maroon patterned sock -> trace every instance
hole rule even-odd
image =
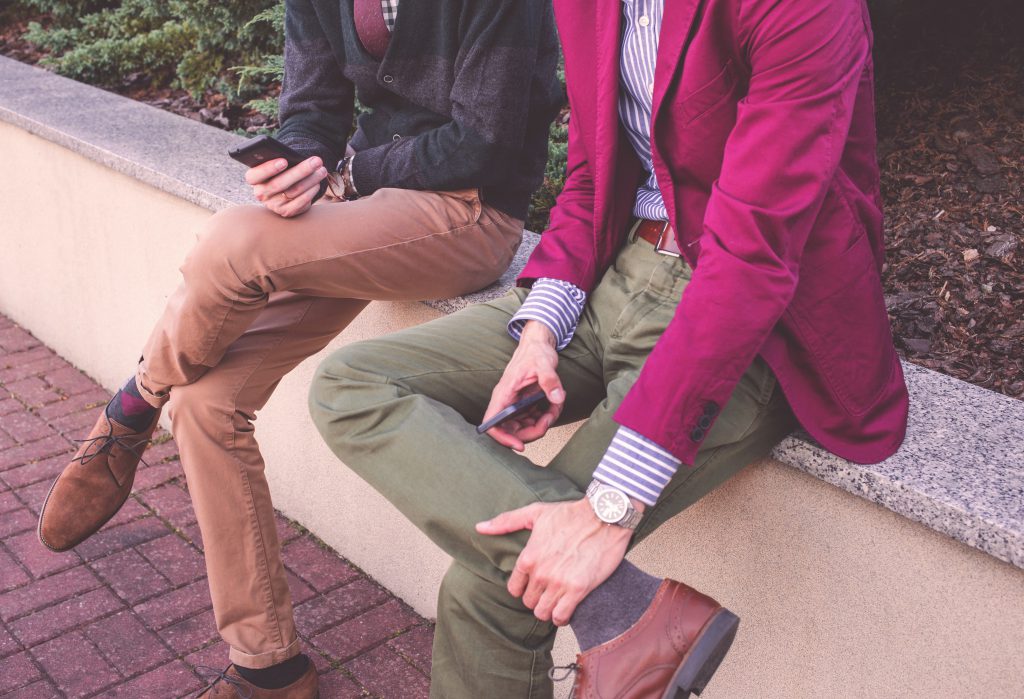
[[[107,416],[125,426],[137,431],[142,431],[150,425],[157,410],[142,398],[137,386],[135,377],[131,377],[125,384],[112,398],[107,407]]]

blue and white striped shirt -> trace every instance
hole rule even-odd
[[[665,0],[623,0],[624,28],[622,40],[620,66],[620,92],[618,102],[618,113],[629,140],[647,172],[647,178],[639,186],[633,212],[636,217],[657,220],[668,220],[667,210],[653,170],[651,139],[651,127],[655,68]]]
[[[649,175],[639,187],[633,212],[636,217],[657,220],[668,220],[667,211],[654,173],[650,138],[654,77],[659,36],[665,0],[622,0],[625,23],[621,49],[618,112],[630,142]],[[665,449],[632,430],[621,425],[593,474],[596,479],[617,488],[648,505],[653,506],[681,463]],[[586,301],[586,293],[566,281],[543,278],[537,280],[527,298],[508,325],[510,333],[517,341],[527,320],[536,320],[547,326],[555,335],[557,349],[562,350],[571,340]]]

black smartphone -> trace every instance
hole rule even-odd
[[[543,400],[547,400],[543,391],[526,397],[504,408],[482,424],[476,428],[477,434],[482,434],[498,424],[512,417],[525,411],[529,408]]]
[[[268,161],[280,158],[286,159],[290,168],[307,159],[290,147],[269,136],[263,135],[251,139],[240,145],[228,151],[230,157],[250,167],[254,167]]]

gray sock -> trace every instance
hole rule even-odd
[[[579,604],[570,620],[570,625],[578,641],[581,651],[586,651],[618,636],[635,624],[651,604],[663,579],[650,575],[624,560],[607,580],[596,588]]]

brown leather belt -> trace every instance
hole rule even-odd
[[[668,221],[661,221],[641,219],[633,235],[652,244],[658,253],[677,257],[681,255],[676,239],[675,233]]]

